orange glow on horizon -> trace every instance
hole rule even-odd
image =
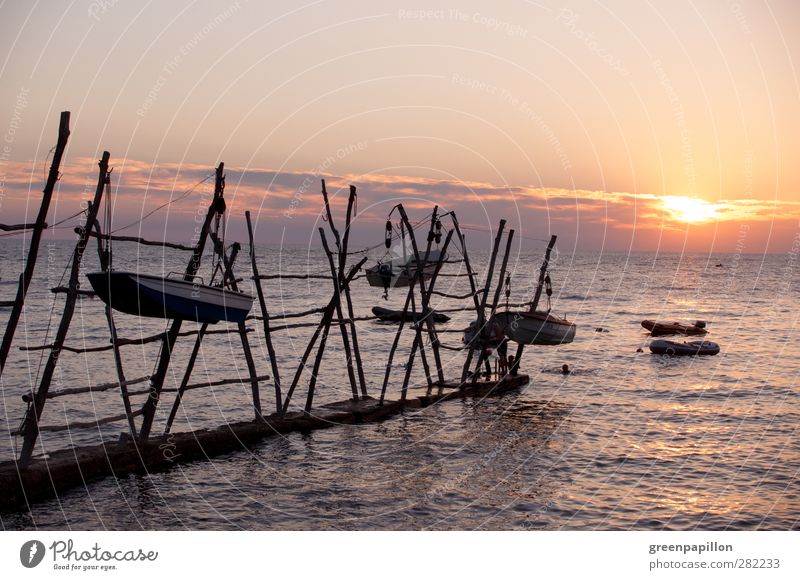
[[[693,198],[685,196],[665,196],[662,199],[662,208],[668,212],[672,220],[687,223],[702,223],[716,220],[720,217],[717,205],[698,198]]]

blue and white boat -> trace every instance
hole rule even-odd
[[[252,307],[253,297],[247,294],[216,286],[208,286],[196,281],[128,272],[111,271],[88,273],[87,277],[98,297],[115,310],[125,313],[139,316],[192,321],[203,323],[216,323],[220,321],[243,322]]]

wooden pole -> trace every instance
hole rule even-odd
[[[429,284],[426,299],[423,304],[423,315],[427,317],[429,325],[429,332],[433,337],[431,345],[435,347],[438,376],[438,382],[441,390],[444,383],[444,377],[443,370],[439,356],[439,346],[438,335],[435,329],[432,311],[430,308],[430,298],[433,294],[433,290],[442,266],[444,262],[444,257],[451,241],[454,231],[451,229],[447,234],[435,269]],[[430,387],[428,393],[430,394]]]
[[[254,237],[251,221],[250,211],[246,211],[245,215],[247,224],[250,247],[250,253],[251,263],[258,299],[262,314],[263,320],[265,338],[272,371],[275,388],[276,406],[276,412],[280,415],[282,407],[282,398],[279,371],[275,352],[271,337],[270,320],[265,298],[259,276],[255,250]]]
[[[337,248],[339,268],[338,273],[338,280],[340,284],[345,270],[350,231],[352,213],[356,197],[356,188],[351,185],[348,200],[344,237],[342,239],[335,225],[324,178],[321,179],[321,188],[327,220],[333,234]],[[366,383],[360,353],[355,322],[349,325],[352,336],[353,350],[362,396],[367,397]],[[347,328],[343,326],[342,330],[349,375],[352,368],[352,362],[350,352],[350,344],[347,335]],[[344,293],[349,319],[354,319],[354,312],[349,287],[347,286]],[[355,401],[359,398],[354,396]],[[340,313],[339,318],[343,317]]]
[[[477,313],[478,332],[468,346],[467,358],[462,370],[461,385],[466,381],[468,371],[471,365],[475,341],[478,340],[478,347],[483,341],[486,321],[485,318],[485,308],[491,283],[493,276],[496,259],[506,222],[504,219],[501,219],[496,237],[495,238],[489,264],[484,288],[478,308]]]
[[[541,297],[544,281],[549,265],[550,256],[557,239],[557,235],[552,234],[545,253],[545,257],[541,267],[536,290],[529,312],[535,312]],[[524,350],[524,344],[519,344],[516,353],[514,362],[512,366],[509,370],[510,374],[516,375],[518,371],[522,354]]]
[[[399,343],[400,338],[405,322],[406,314],[413,295],[410,288],[410,290],[407,295],[405,303],[402,311],[403,315],[400,320],[394,340],[389,352],[384,379],[378,403],[383,404],[387,388],[392,366],[394,355]]]
[[[392,367],[394,357],[405,323],[406,316],[409,307],[413,302],[416,285],[416,279],[412,279],[408,275],[408,269],[405,273],[409,279],[409,288],[403,308],[401,317],[396,334],[388,356],[385,374],[379,399],[380,405],[384,402]],[[416,247],[416,243],[413,231],[408,220],[407,215],[402,219],[405,214],[402,204],[397,204],[397,208],[401,216],[401,228],[407,228],[412,241],[412,247]],[[429,236],[426,254],[427,259],[432,240]],[[415,274],[420,271],[418,267],[415,272]],[[413,343],[411,349],[415,351]],[[405,246],[403,242],[404,253],[405,255]]]
[[[194,345],[181,383],[176,394],[175,400],[166,424],[164,433],[168,434],[170,430],[180,406],[184,394],[187,388],[197,356],[198,356],[200,348],[208,327],[208,323],[203,323],[199,331]]]
[[[349,285],[344,289],[345,302],[347,307],[348,317],[351,321],[350,330],[352,338],[353,352],[355,359],[357,373],[362,396],[366,397],[368,396],[365,378],[358,340],[356,324],[354,318],[354,310]],[[340,281],[344,274],[345,270],[351,225],[352,214],[357,194],[355,186],[351,185],[346,216],[346,220],[345,231],[340,256],[339,273]]]
[[[258,376],[247,336],[247,330],[245,321],[237,322],[244,356],[248,370],[256,419],[262,418]],[[223,263],[223,285],[225,285],[225,280],[232,290],[238,292],[238,285],[233,270],[233,265],[237,257],[241,247],[238,241],[232,245],[231,255],[227,256],[223,243],[214,233],[210,233],[214,245],[215,251],[221,258]]]
[[[434,238],[434,231],[438,213],[438,204],[432,211],[424,259],[420,261],[420,255],[414,233],[402,204],[398,204],[398,211],[410,237],[416,267],[413,276],[409,276],[409,289],[411,296],[412,313],[416,314],[415,297],[415,286],[419,280],[421,296],[423,300],[425,295],[424,271],[429,259],[431,246]],[[405,400],[416,348],[419,348],[428,387],[432,387],[432,382],[430,370],[424,351],[422,336],[422,328],[419,321],[414,325],[415,336],[405,374],[401,394],[401,400]]]
[[[73,315],[78,294],[80,270],[83,254],[89,237],[88,233],[94,224],[99,208],[108,174],[109,152],[105,151],[99,163],[99,172],[98,181],[93,200],[87,211],[86,225],[82,229],[73,255],[68,286],[63,314],[53,342],[53,348],[50,352],[42,374],[40,384],[32,402],[29,406],[24,419],[24,440],[19,462],[22,466],[26,466],[30,461],[39,432],[39,422],[62,347],[66,338]]]
[[[503,285],[505,274],[515,231],[512,229],[508,232],[507,241],[499,275],[499,279],[493,299],[490,311],[489,321],[490,323],[496,311]],[[488,362],[488,357],[484,356],[483,350],[480,351],[475,371],[473,374],[472,382],[476,382],[479,369],[484,360]]]
[[[70,112],[66,111],[61,113],[57,143],[47,180],[44,189],[39,211],[33,229],[24,270],[20,276],[15,300],[7,322],[6,328],[0,347],[0,375],[2,375],[24,304],[26,295],[33,276],[42,234],[46,226],[46,219],[55,186],[59,178],[59,170],[70,133],[69,126]]]
[[[421,278],[420,288],[422,295],[422,320],[420,321],[425,323],[434,356],[435,365],[437,370],[437,378],[439,384],[444,384],[444,379],[443,370],[440,355],[438,338],[435,327],[435,322],[431,314],[430,303],[430,299],[439,273],[444,262],[444,258],[452,236],[452,230],[447,234],[445,242],[442,246],[434,271],[428,284],[426,290]]]
[[[312,407],[319,370],[326,346],[331,324],[331,317],[327,317],[324,324],[308,387],[307,399],[304,410],[305,414],[309,414]],[[340,286],[336,274],[336,270],[333,262],[331,249],[329,249],[323,228],[319,228],[319,230],[324,250],[329,260],[335,288],[333,297],[335,309],[339,318],[342,318]],[[352,364],[349,358],[349,351],[348,354],[348,373],[354,400],[358,400],[358,393],[355,381]],[[340,325],[343,335],[343,340],[347,345],[346,338],[346,330],[345,325]]]
[[[130,433],[133,438],[137,439],[137,431],[135,423],[135,417],[131,406],[129,394],[127,387],[128,382],[125,376],[121,356],[117,330],[114,322],[112,308],[105,304],[104,311],[110,335],[119,388]],[[99,260],[102,272],[109,272],[111,265],[111,254],[103,245],[99,220],[95,219],[94,224],[94,231],[89,234],[96,234]],[[107,205],[110,193],[110,172],[106,180],[106,203]]]
[[[344,319],[341,303],[341,295],[339,294],[340,278],[333,260],[333,254],[329,248],[323,228],[319,228],[319,232],[321,237],[323,248],[328,260],[336,299],[335,307],[337,318]],[[359,395],[350,347],[347,325],[339,325],[341,332],[345,355],[347,372],[354,401],[359,400]],[[326,342],[329,329],[326,328],[323,334],[320,349],[319,358]],[[316,376],[312,376],[312,381],[316,381]],[[309,390],[313,391],[313,382]],[[340,257],[343,253],[339,250]],[[342,263],[341,256],[339,262]],[[318,367],[317,363],[314,368]]]
[[[284,401],[281,413],[282,417],[287,412],[292,396],[304,368],[309,355],[321,333],[323,328],[330,325],[334,313],[336,295],[334,295],[329,302],[315,331],[305,350]],[[343,287],[349,284],[367,260],[365,256],[360,262],[351,268],[343,283]],[[338,289],[341,293],[342,288]]]
[[[459,223],[455,212],[450,213],[453,225],[461,245],[461,251],[470,285],[475,311],[477,312],[480,307],[480,300],[475,279],[475,273],[472,268],[469,258],[465,239],[465,235],[461,232]],[[461,382],[463,383],[466,377],[462,377]]]
[[[327,221],[333,235],[337,249],[337,254],[340,271],[338,275],[332,259],[332,254],[327,245],[322,229],[320,229],[324,248],[329,261],[335,289],[337,293],[346,260],[346,247],[344,251],[340,235],[335,225],[329,201],[325,180],[321,179],[321,189]],[[348,375],[354,400],[358,400],[358,391],[350,346],[348,328],[341,324],[340,328],[346,359],[346,363]],[[341,296],[337,296],[335,308],[338,318],[342,319]],[[349,197],[347,217],[349,221],[349,216],[352,209],[353,197]],[[326,329],[321,345],[325,343],[328,333]],[[346,231],[346,237],[350,233]],[[316,377],[312,377],[313,382]]]
[[[141,440],[147,440],[149,436],[159,399],[170,363],[172,351],[181,327],[182,320],[177,319],[172,322],[169,330],[164,336],[155,373],[151,379],[150,394],[143,407],[143,420],[139,435]],[[189,282],[199,269],[212,220],[216,214],[224,211],[223,197],[225,184],[224,169],[224,163],[220,163],[216,170],[216,174],[214,194],[203,223],[196,246],[186,268],[185,279]]]

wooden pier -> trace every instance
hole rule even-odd
[[[0,463],[0,512],[27,510],[32,503],[50,498],[70,489],[83,486],[88,482],[111,476],[119,478],[130,475],[166,470],[180,463],[206,460],[218,455],[239,450],[276,435],[294,432],[308,432],[344,424],[361,424],[376,423],[397,415],[407,409],[417,409],[455,399],[501,395],[520,388],[530,382],[527,374],[509,375],[498,381],[480,381],[463,384],[445,383],[438,393],[428,393],[426,388],[408,390],[405,399],[380,401],[369,397],[324,405],[308,414],[302,411],[287,413],[282,417],[276,414],[251,421],[227,424],[216,428],[170,434],[138,441],[124,434],[116,444],[108,443],[56,451],[45,458],[33,458],[24,469],[15,461]]]
[[[44,351],[46,363],[37,384],[25,384],[23,421],[10,435],[23,438],[18,460],[0,463],[0,511],[23,509],[35,502],[103,477],[162,470],[181,462],[200,460],[241,449],[276,434],[327,428],[337,425],[378,422],[407,410],[441,403],[451,399],[498,395],[528,383],[529,376],[517,373],[522,353],[521,346],[510,374],[499,378],[488,361],[492,345],[485,331],[497,308],[505,279],[507,309],[511,285],[506,273],[515,233],[500,219],[483,282],[479,284],[468,256],[466,242],[455,213],[436,207],[414,226],[401,203],[390,208],[387,221],[386,255],[395,241],[409,244],[415,267],[405,264],[403,274],[408,282],[403,310],[386,359],[381,384],[369,385],[364,372],[356,321],[375,320],[376,316],[356,317],[350,287],[367,261],[366,251],[349,251],[351,228],[358,217],[356,186],[339,190],[347,199],[343,232],[336,228],[332,202],[338,192],[329,193],[324,179],[321,183],[322,216],[328,228],[318,228],[328,274],[294,272],[260,275],[255,252],[255,226],[245,211],[249,246],[249,277],[235,265],[242,245],[225,241],[225,176],[223,163],[186,193],[214,177],[214,186],[197,239],[190,245],[114,234],[111,217],[111,157],[106,150],[99,162],[96,190],[84,209],[68,219],[83,216],[76,229],[77,243],[64,272],[69,272],[67,284],[50,289],[63,304],[53,339],[19,349]],[[68,344],[67,337],[78,299],[95,293],[81,288],[81,265],[91,241],[96,241],[101,273],[113,271],[113,242],[155,246],[191,253],[180,281],[193,282],[204,264],[211,267],[207,285],[238,292],[238,283],[249,278],[257,296],[258,313],[213,330],[206,321],[191,330],[181,328],[186,319],[170,319],[164,332],[140,338],[121,337],[110,301],[104,308],[109,340],[98,344]],[[38,248],[69,130],[69,112],[61,115],[56,151],[35,224],[0,225],[4,231],[32,231],[28,260],[19,281],[16,299],[4,306],[13,307],[0,349],[0,374],[10,361],[11,345],[33,275]],[[253,419],[186,433],[171,433],[178,410],[188,417],[204,400],[197,390],[238,383],[249,384],[253,402],[242,409]],[[203,341],[238,334],[247,370],[247,378],[191,381]],[[272,280],[317,279],[330,281],[330,299],[301,312],[269,313],[263,286]],[[48,402],[54,398],[106,393],[118,392],[121,405],[112,416],[52,425],[44,420]],[[67,353],[97,353],[99,364],[113,364],[118,380],[108,383],[51,389],[58,363]],[[348,400],[320,406],[314,403],[321,365],[328,343],[340,339],[344,354],[344,365],[352,397]],[[40,432],[91,429],[110,423],[128,423],[117,441],[53,451],[47,455],[35,454]],[[467,344],[456,346],[440,343],[440,333],[464,333],[464,329],[439,329],[433,316],[432,295],[466,302],[465,306],[442,311],[471,313],[479,327]],[[300,358],[289,368],[278,368],[276,333],[300,327],[315,328]],[[125,369],[124,348],[148,343],[162,344],[150,376],[143,368]],[[254,323],[261,323],[272,376],[260,373],[249,342]],[[458,379],[446,381],[440,349],[465,352]],[[438,277],[467,277],[470,293],[459,295],[435,290]],[[187,360],[175,355],[177,341],[193,335],[195,343]],[[156,420],[158,407],[173,392],[172,407],[164,424]],[[552,236],[532,307],[538,302],[549,257],[556,236]],[[421,361],[424,380],[414,385],[410,380],[415,361]],[[401,376],[392,381],[395,357],[405,361]],[[411,346],[404,354],[399,347],[405,330]],[[463,271],[443,272],[446,264],[463,264]],[[445,258],[448,248],[461,254],[459,261]],[[415,229],[427,226],[427,237],[416,238]],[[305,389],[305,402],[293,402],[292,397]],[[274,388],[262,392],[262,385],[271,380]],[[361,254],[361,259],[348,264],[349,256]],[[100,360],[107,351],[114,357],[104,363]],[[438,249],[438,259],[432,260],[434,242]],[[500,259],[499,276],[495,276],[495,262]],[[435,266],[431,274],[425,272],[427,264]],[[181,381],[167,381],[167,377],[182,377]]]

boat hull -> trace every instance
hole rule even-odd
[[[545,312],[506,312],[495,315],[503,327],[505,335],[511,340],[520,344],[531,345],[559,345],[573,342],[576,331],[576,325],[564,319]]]
[[[667,340],[655,340],[650,343],[649,347],[652,353],[661,355],[672,356],[706,356],[719,354],[720,350],[719,345],[710,341],[693,341],[680,343]]]
[[[677,322],[659,322],[652,320],[644,320],[640,324],[650,332],[651,336],[664,336],[680,334],[690,336],[697,336],[707,334],[707,329],[694,325],[687,325]]]
[[[387,322],[411,321],[415,322],[422,319],[422,313],[418,312],[414,313],[410,312],[406,312],[379,307],[372,307],[372,313],[382,321]],[[429,316],[435,323],[445,323],[449,321],[450,317],[432,310]]]
[[[117,311],[138,316],[168,319],[176,319],[214,324],[220,321],[243,322],[252,307],[253,297],[246,294],[178,279],[173,279],[130,272],[97,272],[86,274],[95,292],[100,299]]]

